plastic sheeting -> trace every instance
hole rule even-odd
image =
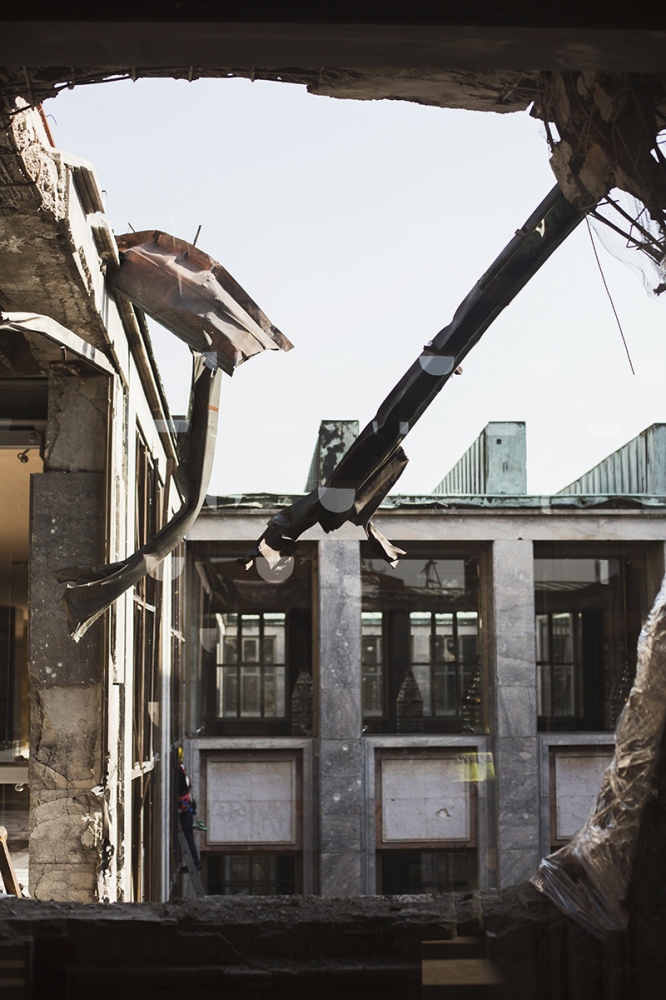
[[[567,914],[598,938],[605,939],[610,933],[626,928],[628,915],[623,903],[630,881],[643,807],[649,797],[666,717],[666,577],[638,641],[637,677],[617,725],[615,755],[605,774],[597,801],[585,825],[568,844],[542,861],[532,883]]]

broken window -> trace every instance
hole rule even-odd
[[[645,610],[645,561],[643,552],[625,546],[583,547],[537,545],[535,549],[535,588],[538,725],[540,731],[612,730],[632,684],[636,665],[636,644]]]
[[[422,554],[402,559],[394,570],[365,549],[362,560],[363,600],[362,625],[362,705],[366,732],[405,732],[410,731],[457,732],[480,728],[481,661],[479,631],[479,552],[473,549],[452,548],[433,551],[432,547],[422,547]],[[475,709],[470,713],[468,703],[473,696]],[[412,543],[410,552],[419,551]]]
[[[312,621],[312,560],[305,549],[294,558],[292,570],[287,579],[274,578],[266,562],[248,571],[236,561],[244,552],[243,546],[209,546],[195,548],[195,588],[198,592],[198,643],[192,659],[196,719],[192,720],[193,729],[212,735],[242,734],[247,735],[303,735],[312,706],[300,704],[305,696],[311,700],[311,685],[303,685],[303,676],[311,681],[313,668]]]

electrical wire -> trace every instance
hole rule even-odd
[[[620,332],[623,344],[625,349],[632,374],[636,375],[630,354],[624,333],[616,308],[607,283],[597,251],[589,221],[586,216],[585,220],[593,251],[598,268]]]

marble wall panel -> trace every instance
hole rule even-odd
[[[359,736],[361,725],[360,683],[350,688],[328,688],[320,687],[319,696],[319,708],[320,732],[324,738],[331,739],[347,738],[352,739]]]
[[[495,761],[495,797],[497,813],[497,861],[499,886],[505,887],[532,875],[540,854],[541,818],[538,760],[535,649],[534,628],[535,618],[534,595],[533,548],[531,541],[501,539],[494,542],[492,560],[492,615],[489,644],[494,671]]]
[[[326,817],[352,815],[360,815],[364,807],[362,786],[363,782],[360,741],[330,740],[321,742],[319,747],[320,759],[320,807],[322,819],[322,836],[327,821]],[[351,846],[355,851],[359,846],[356,840]]]
[[[360,843],[362,823],[362,817],[359,812],[337,815],[328,813],[325,818],[325,823],[322,829],[319,845],[322,854],[334,854],[338,852],[341,844],[354,845]]]
[[[531,542],[522,540],[510,541],[499,540],[493,544],[493,594],[494,622],[493,637],[498,687],[504,684],[534,686],[536,682],[534,637],[534,614],[533,547]],[[536,733],[536,715],[533,728]]]
[[[320,591],[319,616],[319,627],[321,640],[320,655],[324,660],[321,676],[322,686],[326,688],[348,687],[359,685],[360,643],[360,618],[359,614],[361,595],[360,562],[359,547],[356,542],[343,541],[333,538],[320,543],[318,560]]]
[[[361,726],[360,668],[361,655],[360,632],[360,611],[361,589],[359,543],[332,538],[320,542],[318,564],[319,586],[319,732],[322,739],[356,738],[360,736]]]
[[[320,859],[320,882],[322,895],[331,897],[354,896],[360,895],[361,875],[361,852],[349,850],[344,852],[322,852]]]
[[[536,873],[537,867],[541,859],[539,848],[535,846],[528,849],[517,850],[505,848],[502,852],[501,861],[500,888],[506,888],[527,881]]]
[[[434,542],[514,540],[518,538],[543,541],[574,540],[588,541],[609,540],[663,541],[666,534],[666,518],[660,510],[623,510],[598,512],[575,507],[564,512],[550,507],[550,497],[542,497],[542,505],[512,509],[500,508],[492,512],[476,509],[466,513],[450,509],[431,511],[381,509],[379,526],[387,536],[405,541],[430,539]],[[190,541],[239,540],[244,542],[261,534],[267,518],[278,509],[239,510],[229,514],[208,511],[204,507],[204,516],[198,518],[188,534]],[[336,530],[336,539],[360,541],[365,539],[363,529],[348,523]],[[329,541],[328,537],[318,525],[302,535],[304,541]]]
[[[569,839],[583,826],[596,800],[605,770],[611,762],[613,755],[612,748],[604,748],[592,753],[565,753],[557,754],[555,760],[556,829],[555,836],[559,839]]]
[[[538,836],[540,815],[538,769],[538,746],[536,738],[498,740],[497,762],[497,774],[502,776],[498,783],[498,819],[501,868],[501,850],[526,848],[534,845],[537,849],[540,842]]]
[[[365,806],[362,759],[360,666],[361,662],[360,621],[361,586],[359,542],[333,537],[320,541],[318,563],[319,587],[319,665],[318,676],[319,732],[319,833],[321,847],[319,881],[322,895],[358,895],[361,891],[361,857],[362,819]]]
[[[535,721],[537,714],[536,685],[530,683],[525,685],[498,683],[496,692],[497,712],[497,731],[507,738],[522,737],[533,737],[535,733]],[[517,666],[514,660],[512,668]]]

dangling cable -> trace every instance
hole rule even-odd
[[[629,351],[621,323],[617,312],[607,283],[604,274],[599,258],[588,218],[586,216],[585,220],[593,251],[600,274],[614,314],[622,339],[632,373],[634,375],[636,374]]]

